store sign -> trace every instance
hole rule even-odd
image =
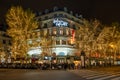
[[[64,27],[68,26],[68,22],[62,21],[64,20],[54,19],[53,22],[54,25],[60,27],[66,26]]]

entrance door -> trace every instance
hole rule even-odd
[[[60,63],[65,63],[66,61],[66,57],[57,57],[57,62]]]

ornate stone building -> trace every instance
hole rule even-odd
[[[66,61],[66,56],[74,56],[77,51],[76,45],[75,42],[76,41],[75,34],[75,30],[79,28],[80,28],[81,25],[83,25],[83,20],[81,19],[83,19],[81,15],[76,14],[74,15],[72,11],[68,12],[67,8],[61,9],[56,8],[58,7],[54,7],[52,11],[52,12],[48,10],[45,10],[44,14],[40,13],[37,15],[36,20],[40,21],[40,25],[38,29],[36,31],[38,35],[39,33],[39,35],[36,39],[36,41],[41,42],[43,42],[38,45],[38,47],[33,47],[29,50],[28,54],[38,54],[42,55],[44,52],[44,56],[53,56],[51,57],[57,56],[57,60],[58,58],[60,62],[65,61]]]
[[[6,26],[4,25],[0,25],[0,62],[5,62],[5,58],[9,56],[10,54],[10,50],[9,50],[11,43],[11,39],[6,33]]]

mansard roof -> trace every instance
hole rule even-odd
[[[74,11],[69,11],[66,7],[62,8],[54,7],[55,8],[48,10],[50,9],[45,9],[45,11],[41,12],[35,12],[36,16],[37,17],[47,15],[53,13],[59,12],[63,12],[70,15],[75,17],[81,19],[83,18],[81,14],[75,13],[72,12]]]

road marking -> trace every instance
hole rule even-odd
[[[108,76],[97,79],[93,79],[96,80],[102,80],[110,78],[117,76],[118,75],[111,75],[113,76]]]
[[[87,79],[93,79],[103,77],[109,76],[107,75],[97,75],[99,76],[94,76],[86,78]]]
[[[115,77],[117,78],[110,79],[113,80],[120,80],[120,77]]]

